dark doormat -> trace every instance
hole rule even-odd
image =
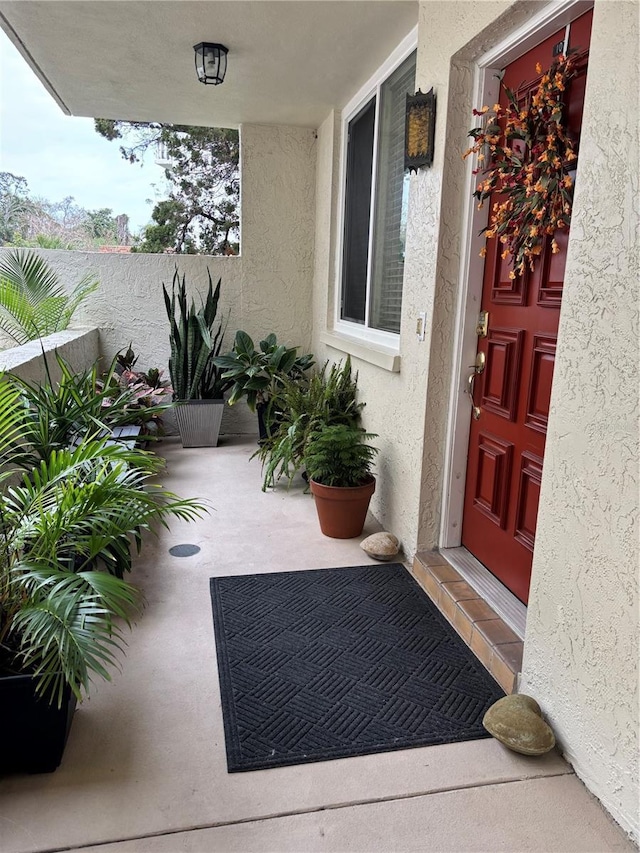
[[[400,563],[230,577],[213,577],[210,582],[229,772],[245,771],[488,737],[480,722],[486,710],[504,693]]]

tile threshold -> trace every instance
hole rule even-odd
[[[410,572],[467,645],[508,695],[517,691],[518,679],[522,664],[523,640],[502,617],[491,607],[487,601],[467,580],[441,552],[432,551],[416,553]]]
[[[520,639],[524,641],[527,615],[527,607],[520,601],[475,557],[465,548],[461,546],[451,548],[441,549],[440,553],[462,576],[476,591],[518,635]]]

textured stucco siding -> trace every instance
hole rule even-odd
[[[81,371],[89,368],[99,356],[99,331],[94,329],[69,329],[46,337],[39,341],[32,341],[24,345],[3,350],[0,354],[0,373],[10,373],[26,381],[37,384],[45,382],[47,376],[47,368],[52,381],[57,381],[60,376],[60,370],[55,356],[56,352],[68,362],[74,370]]]
[[[359,374],[360,398],[366,402],[364,425],[379,436],[378,484],[371,509],[385,528],[399,537],[409,557],[420,547],[436,547],[440,522],[443,461],[451,372],[453,328],[458,281],[460,224],[456,222],[449,231],[441,226],[459,217],[465,171],[461,158],[471,107],[471,62],[463,75],[451,75],[451,57],[511,6],[508,2],[428,2],[420,4],[416,85],[426,91],[434,85],[438,100],[434,164],[411,178],[400,340],[401,371],[395,374],[360,359],[351,358]],[[338,187],[340,171],[340,113],[330,115],[319,130],[318,153],[316,247],[314,297],[314,350],[320,358],[339,359],[341,352],[320,342],[320,335],[333,324],[338,235]],[[425,340],[420,343],[415,336],[416,320],[421,311],[428,313]],[[474,56],[483,52],[490,42],[477,39]],[[529,9],[521,9],[515,18],[524,21]],[[447,193],[442,192],[446,177]]]
[[[163,282],[170,289],[174,271],[186,276],[189,295],[203,296],[208,286],[207,269],[215,282],[222,278],[219,317],[229,316],[226,346],[230,349],[236,329],[245,329],[257,342],[272,331],[286,345],[299,345],[305,352],[311,345],[312,312],[311,307],[315,204],[315,133],[309,129],[274,126],[267,127],[246,125],[241,128],[241,257],[212,257],[189,255],[111,254],[48,250],[40,251],[70,287],[90,270],[100,279],[100,287],[74,315],[73,325],[99,327],[101,355],[108,360],[131,342],[139,358],[137,368],[167,367],[169,354],[168,324],[162,292]],[[243,401],[224,411],[222,432],[257,432],[256,420]]]
[[[302,350],[308,351],[311,345],[312,319],[311,306],[313,273],[315,206],[316,133],[306,128],[245,125],[241,129],[242,151],[242,254],[243,272],[242,315],[247,326],[246,330],[255,337],[261,337],[273,330],[285,343],[300,345]]]
[[[545,709],[575,770],[617,819],[638,838],[640,828],[638,663],[639,659],[638,556],[638,325],[638,198],[638,91],[638,4],[598,3],[595,8],[583,127],[563,299],[536,540],[523,669],[523,689],[545,698]]]
[[[400,373],[392,373],[352,355],[352,365],[358,376],[359,399],[367,404],[362,414],[365,428],[378,435],[374,442],[380,451],[376,464],[377,485],[370,509],[385,527],[399,537],[406,551],[414,550],[420,487],[419,464],[422,453],[426,366],[422,357],[426,350],[423,344],[418,345],[410,327],[416,325],[411,311],[406,306],[412,299],[405,282],[401,336],[402,369]],[[316,188],[317,207],[314,279],[314,329],[313,348],[319,362],[340,360],[346,357],[345,353],[320,341],[322,334],[333,326],[336,286],[336,254],[340,241],[338,219],[341,131],[341,114],[336,111],[329,115],[318,131],[318,168]],[[413,240],[408,234],[406,269],[410,266]],[[415,188],[412,184],[412,205]]]
[[[638,836],[638,686],[637,420],[637,337],[638,327],[637,202],[638,4],[600,1],[596,6],[574,214],[560,330],[525,649],[523,684],[541,703],[575,769],[625,829]],[[420,2],[417,85],[424,91],[434,86],[438,100],[434,164],[411,178],[400,349],[401,371],[395,375],[355,358],[367,429],[380,434],[379,486],[372,508],[383,525],[401,538],[406,552],[439,546],[447,432],[466,193],[466,166],[462,161],[473,103],[475,61],[542,7],[538,2]],[[319,131],[314,312],[314,351],[337,358],[340,352],[320,344],[320,335],[332,325],[338,235],[336,229],[340,150],[340,115],[329,115]],[[420,311],[428,312],[425,342],[415,340],[415,320]]]
[[[138,357],[136,369],[162,368],[168,379],[169,329],[162,289],[163,282],[169,291],[176,268],[181,279],[185,276],[189,296],[194,296],[197,302],[205,295],[208,285],[208,269],[215,284],[222,279],[219,316],[230,316],[226,344],[231,347],[233,330],[242,322],[241,302],[242,286],[242,257],[221,258],[186,255],[179,256],[147,254],[92,253],[43,249],[42,254],[58,273],[63,281],[73,285],[89,270],[100,281],[99,287],[76,312],[73,319],[73,326],[93,325],[100,331],[100,354],[106,366],[118,351],[125,349],[131,344]],[[230,409],[226,408],[223,429],[227,432],[249,432],[253,430],[253,419],[248,416],[244,405]],[[165,420],[168,432],[174,432],[173,416],[168,415]]]

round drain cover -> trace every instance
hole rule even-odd
[[[201,551],[199,546],[192,544],[180,544],[170,548],[169,552],[172,556],[181,557],[189,557],[194,555]]]

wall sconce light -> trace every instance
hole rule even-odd
[[[431,166],[433,161],[436,106],[436,98],[432,87],[426,95],[419,90],[415,95],[406,95],[405,157],[403,166],[410,171],[416,171],[423,166]]]
[[[198,78],[203,84],[218,85],[222,83],[226,75],[228,49],[223,44],[202,42],[194,46],[195,56],[195,65]]]

